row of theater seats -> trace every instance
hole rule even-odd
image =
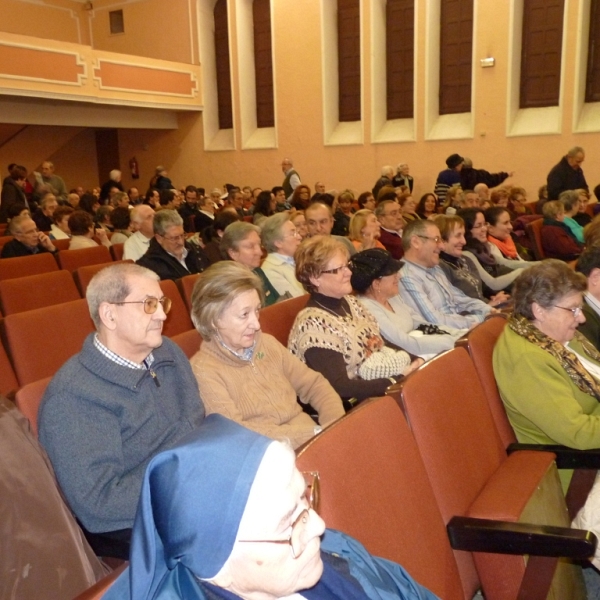
[[[560,488],[554,459],[562,466],[561,452],[520,450],[505,413],[494,380],[491,359],[494,345],[505,324],[503,317],[494,317],[470,332],[454,349],[425,364],[384,397],[367,400],[297,450],[299,469],[320,473],[319,512],[328,526],[346,532],[361,541],[371,553],[402,564],[415,579],[445,600],[467,600],[481,587],[486,600],[586,598],[580,568],[557,557],[584,559],[592,555],[597,541],[591,533],[567,528],[570,520]],[[115,578],[113,574],[77,600],[99,598]],[[285,314],[294,310],[284,302]]]

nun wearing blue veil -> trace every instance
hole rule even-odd
[[[294,451],[283,443],[266,438],[215,413],[206,418],[200,428],[175,447],[156,456],[147,467],[133,530],[130,564],[104,596],[104,600],[243,599],[370,600],[434,600],[435,596],[415,582],[399,565],[372,556],[355,540],[334,530],[325,530],[325,524],[307,502],[305,479],[296,468]]]

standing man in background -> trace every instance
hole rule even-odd
[[[291,198],[295,189],[301,182],[299,175],[293,168],[293,161],[289,158],[284,158],[281,165],[282,171],[285,176],[282,186],[284,189],[287,201],[291,200]]]

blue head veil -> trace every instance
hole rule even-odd
[[[251,431],[217,414],[212,414],[204,420],[201,427],[185,438],[175,447],[158,455],[150,462],[145,475],[133,531],[129,571],[130,593],[133,600],[154,598],[171,589],[170,597],[177,597],[183,583],[180,579],[211,578],[217,574],[231,553],[253,481],[266,450],[272,440]]]

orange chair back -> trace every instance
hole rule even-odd
[[[372,554],[400,563],[414,578],[441,598],[455,600],[464,598],[456,562],[448,540],[444,524],[414,439],[396,402],[388,396],[367,400],[298,449],[297,467],[302,471],[318,471],[320,480],[320,500],[318,510],[328,527],[340,530],[358,539]],[[471,596],[475,593],[478,584],[475,579]]]
[[[15,403],[21,412],[29,421],[32,431],[37,438],[38,436],[38,413],[41,402],[46,389],[52,378],[51,376],[38,381],[34,382],[24,386],[16,393]]]
[[[171,340],[177,344],[178,344],[189,360],[190,360],[199,349],[202,342],[202,338],[196,330],[193,329],[176,335],[171,336]]]
[[[50,272],[59,270],[56,261],[51,253],[41,253],[30,256],[0,259],[0,281],[8,279]]]
[[[261,328],[263,332],[273,335],[281,344],[287,347],[288,339],[291,329],[297,315],[306,305],[310,295],[305,295],[280,302],[265,308],[261,311],[260,318]]]
[[[131,263],[134,261],[129,260],[125,261],[113,261],[106,263],[102,263],[80,267],[73,273],[73,277],[82,297],[85,297],[87,288],[92,278],[100,271],[106,267],[125,262]]]
[[[539,219],[530,222],[525,225],[525,229],[533,248],[536,260],[542,260],[546,258],[542,244],[541,235],[541,231],[543,224],[543,219]]]
[[[68,271],[54,271],[51,272],[0,281],[0,305],[5,316],[70,301],[76,300],[81,297],[71,275]]]
[[[60,268],[73,272],[79,268],[85,266],[111,262],[112,258],[109,249],[104,246],[100,245],[95,247],[72,250],[59,251],[57,255],[57,260]]]
[[[170,298],[172,302],[171,309],[163,326],[163,335],[170,337],[194,329],[188,310],[182,298],[178,288],[174,281],[170,280],[163,280],[159,282],[164,295]]]
[[[70,238],[65,239],[53,240],[52,241],[53,245],[60,251],[67,250],[69,249],[70,242]]]
[[[18,388],[18,384],[16,376],[3,344],[0,341],[0,394],[11,397]]]
[[[465,348],[470,356],[485,394],[488,403],[498,432],[505,448],[517,441],[513,430],[508,419],[504,405],[500,396],[494,373],[492,360],[494,347],[507,322],[505,315],[495,315],[468,332],[464,337],[457,341],[457,346]]]
[[[124,248],[124,243],[119,243],[117,244],[112,244],[110,248],[110,252],[114,261],[119,261],[123,260]]]
[[[200,273],[198,274],[193,274],[185,276],[177,281],[183,298],[187,306],[188,312],[191,312],[191,298],[194,286],[202,274]]]

